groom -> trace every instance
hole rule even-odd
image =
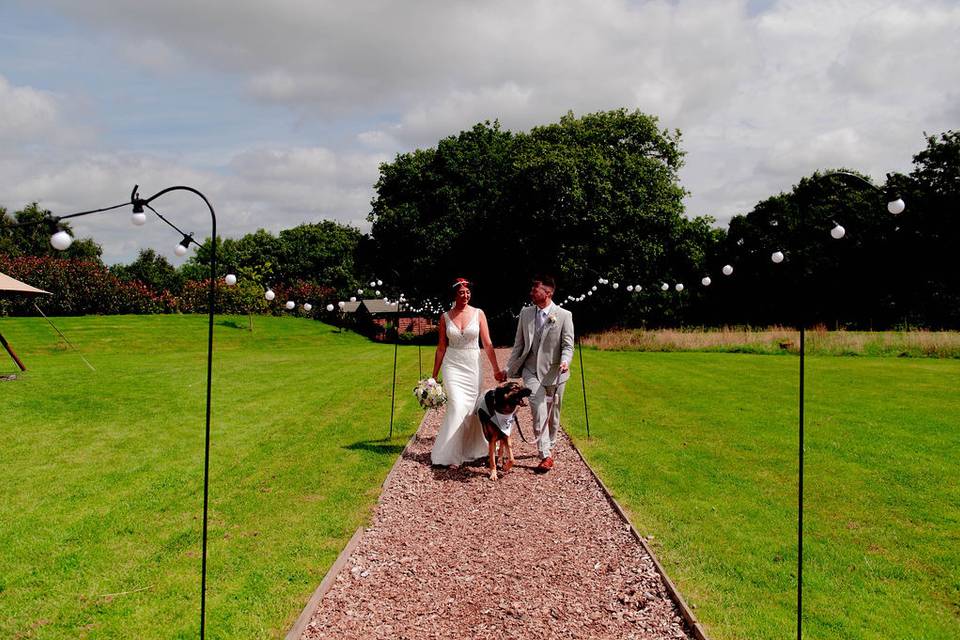
[[[534,434],[538,442],[540,461],[537,471],[543,473],[549,471],[554,463],[550,452],[555,443],[560,421],[560,410],[565,383],[569,377],[569,367],[573,356],[574,336],[572,313],[554,304],[552,299],[555,289],[555,281],[550,276],[539,276],[533,280],[530,296],[533,306],[524,307],[521,311],[514,344],[506,368],[511,377],[522,377],[525,386],[531,390],[530,403],[534,426]]]

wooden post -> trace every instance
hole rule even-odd
[[[4,337],[0,333],[0,342],[18,366],[21,371],[26,371],[26,368],[22,362],[15,353]]]

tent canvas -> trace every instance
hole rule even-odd
[[[52,295],[48,292],[29,285],[0,272],[0,293],[7,294],[6,293],[32,295]],[[13,359],[21,371],[25,371],[26,367],[18,357],[4,337],[0,333],[0,343]]]
[[[0,292],[9,293],[16,293],[32,295],[52,295],[48,292],[29,285],[0,272]]]

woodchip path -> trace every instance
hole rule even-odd
[[[532,471],[538,462],[535,448],[514,435],[515,468],[497,481],[487,479],[485,464],[468,465],[456,471],[431,468],[429,453],[442,416],[430,411],[387,479],[372,524],[366,529],[299,636],[304,639],[389,638],[608,638],[669,639],[695,637],[672,599],[652,559],[614,508],[564,433],[557,444],[555,469],[542,476]],[[521,408],[523,431],[530,437],[529,411]],[[495,384],[486,370],[487,387]]]

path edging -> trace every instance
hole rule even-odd
[[[657,571],[665,585],[670,596],[680,610],[681,615],[689,626],[696,640],[710,640],[701,624],[672,581],[668,576],[653,550],[647,542],[638,532],[630,519],[574,442],[573,438],[566,434],[571,445],[585,465],[609,502],[616,512],[629,527],[631,534],[642,546],[650,556]]]
[[[338,575],[345,565],[362,539],[365,527],[360,526],[355,532],[325,575],[321,582],[308,601],[297,620],[286,635],[284,640],[300,640],[306,628],[317,609],[323,597],[332,587]],[[426,413],[416,430],[409,439],[381,485],[380,495],[377,502],[379,504],[382,498],[383,492],[395,474],[396,470],[410,446],[415,440],[426,418]]]

